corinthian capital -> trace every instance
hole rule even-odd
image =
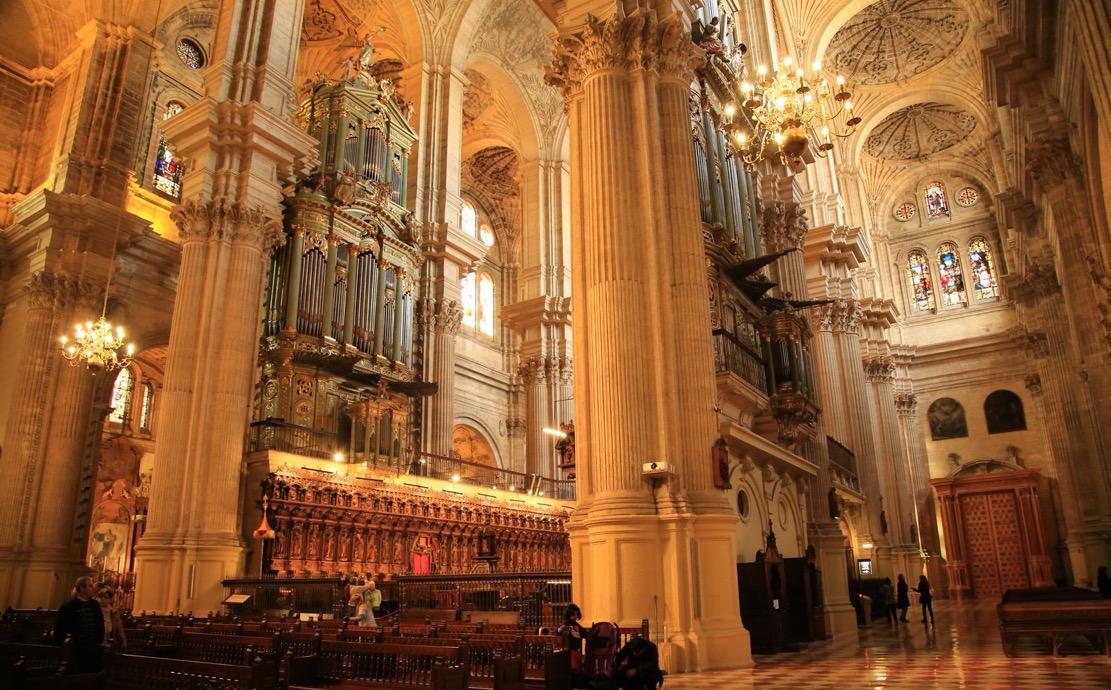
[[[1068,181],[1079,176],[1081,169],[1080,159],[1072,152],[1067,139],[1030,141],[1026,146],[1026,169],[1036,181],[1049,190],[1056,188]]]
[[[437,332],[448,334],[453,336],[457,334],[460,327],[463,314],[463,310],[456,300],[451,300],[441,306],[435,322],[435,328]]]
[[[906,392],[894,394],[894,404],[899,415],[907,417],[914,415],[917,405],[917,394]]]
[[[280,221],[261,208],[232,202],[225,197],[210,199],[194,197],[185,201],[171,212],[171,218],[178,227],[183,243],[214,240],[226,240],[236,244],[252,245],[266,252],[285,242]]]
[[[29,300],[29,308],[34,309],[49,309],[53,307],[64,309],[75,308],[86,311],[93,311],[99,308],[104,296],[104,286],[79,278],[63,274],[50,274],[41,272],[31,276],[30,282],[23,288]]]
[[[546,69],[545,82],[561,90],[567,99],[580,91],[584,80],[597,71],[610,68],[654,71],[664,77],[674,77],[688,82],[693,78],[694,68],[702,58],[701,51],[692,41],[676,12],[661,20],[655,11],[639,9],[630,16],[625,13],[622,2],[615,2],[615,13],[604,20],[590,14],[581,30],[556,38],[552,62]]]
[[[889,383],[894,380],[895,368],[891,357],[883,355],[869,358],[864,360],[864,368],[867,380],[876,383]]]

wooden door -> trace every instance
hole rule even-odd
[[[1030,587],[1016,498],[1013,491],[959,495],[959,505],[964,531],[972,593],[977,598],[998,598],[1008,589]]]

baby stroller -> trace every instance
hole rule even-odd
[[[581,669],[574,682],[575,688],[608,688],[619,643],[619,629],[616,624],[608,622],[597,622],[592,625],[585,638],[583,647]]]
[[[611,676],[611,687],[615,690],[658,690],[665,680],[659,665],[658,648],[653,642],[641,637],[633,637],[623,646],[614,658]]]

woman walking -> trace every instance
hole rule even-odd
[[[899,620],[903,623],[907,623],[907,613],[910,606],[909,593],[909,587],[903,574],[898,575],[897,590],[897,598],[896,605],[899,611]]]
[[[923,574],[919,580],[918,587],[914,590],[920,594],[920,601],[923,611],[923,623],[927,622],[927,612],[930,624],[934,624],[934,615],[932,607],[932,592],[927,577]]]

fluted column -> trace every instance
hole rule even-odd
[[[928,456],[925,444],[925,432],[920,423],[917,396],[911,392],[895,392],[894,401],[899,423],[901,440],[905,448],[912,498],[911,507],[905,511],[914,531],[913,537],[918,541],[929,577],[939,591],[945,591],[940,548],[940,535],[936,517],[934,495],[929,475]]]
[[[643,615],[656,615],[668,634],[660,646],[665,665],[676,671],[751,664],[747,632],[741,627],[735,580],[734,517],[722,494],[713,489],[708,462],[715,438],[713,359],[702,237],[688,107],[691,65],[699,57],[679,14],[660,15],[641,6],[626,17],[623,2],[606,3],[607,17],[586,16],[585,25],[562,27],[549,77],[568,97],[571,149],[576,433],[579,506],[569,523],[576,600],[596,618],[632,625]],[[640,474],[646,461],[666,461],[675,468],[673,476],[651,479]],[[571,2],[562,16],[580,18],[599,4]]]
[[[912,543],[906,514],[914,507],[904,445],[901,439],[894,397],[894,364],[888,355],[867,358],[864,364],[873,430],[876,441],[876,467],[882,498],[880,528],[886,527],[886,533],[881,535],[890,543],[898,572],[907,572],[909,566],[918,564],[918,545]]]
[[[424,409],[423,439],[425,452],[447,456],[452,449],[454,420],[455,341],[462,319],[462,309],[455,300],[439,304],[435,299],[425,297],[423,301],[422,317],[426,330],[426,343],[431,339],[432,348],[426,346],[425,357],[426,380],[437,382],[437,392],[425,400]]]
[[[540,471],[542,450],[551,445],[542,429],[549,424],[546,415],[546,369],[542,358],[530,358],[520,364],[518,370],[524,389],[525,413],[525,446],[526,454],[524,471],[528,473],[536,473]],[[555,476],[553,473],[545,476]]]

